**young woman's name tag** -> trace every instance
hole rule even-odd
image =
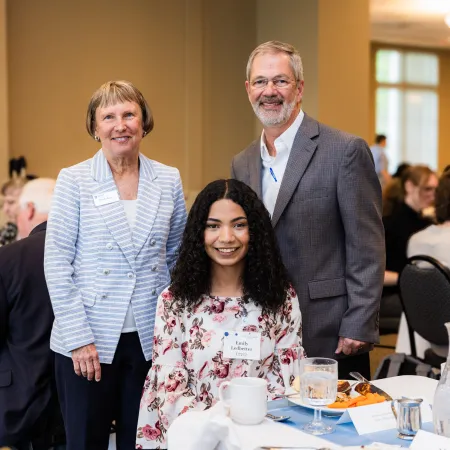
[[[106,192],[99,194],[94,194],[93,197],[95,206],[100,206],[116,202],[118,202],[120,199],[117,191],[112,191]]]
[[[223,356],[226,358],[239,359],[260,360],[261,333],[257,332],[253,332],[225,331],[224,336],[224,351]]]

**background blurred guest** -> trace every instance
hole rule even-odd
[[[407,260],[407,244],[410,237],[415,233],[429,226],[432,222],[431,218],[422,216],[422,211],[426,208],[433,205],[435,196],[435,191],[438,181],[436,174],[429,167],[422,165],[415,165],[406,170],[399,181],[402,196],[390,205],[388,214],[383,217],[385,231],[386,263],[385,279],[380,311],[380,317],[393,317],[400,319],[402,310],[397,287],[398,276],[405,265]]]
[[[380,134],[375,137],[375,144],[370,147],[374,160],[375,166],[375,170],[379,179],[380,183],[382,187],[386,185],[391,179],[391,176],[388,171],[388,160],[385,149],[386,149],[387,139],[385,135]]]
[[[300,309],[297,297],[289,282],[277,245],[269,214],[255,193],[242,182],[235,180],[219,180],[209,184],[197,197],[191,209],[180,249],[180,255],[172,275],[172,285],[159,296],[155,330],[155,344],[153,352],[153,364],[145,383],[139,418],[136,448],[167,448],[166,433],[169,426],[178,415],[192,409],[201,410],[208,409],[218,401],[218,390],[223,381],[239,377],[258,377],[268,379],[268,397],[274,397],[289,387],[294,376],[298,374],[296,360],[303,356]],[[224,335],[243,331],[255,336],[254,355],[245,359],[233,353],[224,341]]]
[[[111,421],[116,419],[116,443],[118,450],[128,450],[134,447],[142,386],[151,363],[154,321],[158,295],[169,283],[169,269],[173,268],[186,219],[186,211],[179,171],[147,158],[139,152],[140,142],[153,128],[153,116],[142,94],[132,83],[125,81],[112,81],[104,84],[93,94],[88,107],[86,122],[88,133],[103,146],[93,158],[61,171],[58,178],[48,226],[45,254],[45,273],[56,318],[52,332],[51,347],[56,353],[55,361],[58,392],[65,424],[68,450],[107,450]]]
[[[0,249],[0,445],[10,445],[20,449],[29,450],[31,443],[34,450],[47,449],[51,447],[56,430],[59,409],[54,382],[53,367],[53,355],[49,347],[51,329],[54,318],[45,280],[43,265],[46,225],[45,221],[49,210],[55,180],[41,178],[30,182],[24,187],[19,202],[18,222],[20,236],[25,237],[32,231],[29,237]]]
[[[14,177],[2,185],[1,192],[3,199],[3,213],[7,223],[0,229],[0,247],[15,241],[17,238],[17,217],[19,209],[19,198],[23,187],[28,180],[24,177]]]
[[[403,162],[399,164],[396,170],[392,175],[392,178],[401,178],[404,172],[410,167],[411,167],[411,164],[406,162]]]
[[[408,257],[416,255],[429,255],[436,259],[448,267],[450,267],[450,168],[441,175],[436,191],[435,202],[435,207],[436,225],[431,225],[423,230],[413,235],[410,240],[408,246]]]

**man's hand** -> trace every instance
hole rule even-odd
[[[101,377],[101,366],[99,360],[98,354],[96,349],[95,344],[90,344],[76,349],[71,352],[74,368],[75,373],[79,376],[87,377],[89,381],[93,380],[95,376],[95,381],[100,381]]]
[[[339,337],[338,345],[335,353],[338,354],[343,353],[346,355],[351,355],[360,354],[364,352],[372,350],[374,344],[370,343],[361,341],[343,337]]]

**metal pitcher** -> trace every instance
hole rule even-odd
[[[415,399],[404,398],[391,401],[391,407],[397,422],[398,437],[407,440],[412,440],[422,425],[421,412],[421,404],[424,399]],[[398,410],[397,412],[396,405],[398,405]]]

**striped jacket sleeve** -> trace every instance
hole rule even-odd
[[[57,180],[48,221],[45,248],[44,269],[55,318],[60,328],[64,331],[62,344],[67,352],[94,342],[94,336],[87,319],[80,291],[75,285],[72,278],[74,269],[72,264],[76,255],[80,213],[80,197],[79,186],[67,169],[63,169],[60,173]]]
[[[171,218],[169,236],[166,245],[167,265],[170,271],[172,270],[177,260],[179,247],[186,222],[187,215],[181,179],[177,170],[177,178],[175,184],[173,196],[174,204],[174,211]]]

